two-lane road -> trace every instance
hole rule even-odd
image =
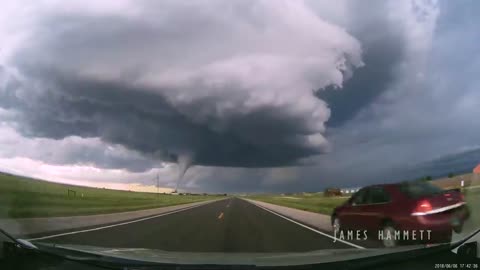
[[[338,242],[334,243],[332,239],[275,215],[248,202],[237,198],[230,198],[186,210],[157,217],[92,231],[74,232],[70,234],[45,238],[38,241],[59,243],[121,248],[143,248],[173,251],[211,252],[297,252],[324,249],[330,249],[351,248],[351,246]]]

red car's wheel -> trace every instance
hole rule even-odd
[[[395,228],[393,224],[394,223],[388,222],[384,224],[382,228],[384,237],[386,235],[395,235]],[[383,245],[383,246],[387,248],[392,248],[397,246],[398,245],[398,241],[393,237],[389,238],[385,237],[381,240]]]
[[[458,225],[453,227],[453,231],[456,233],[461,233],[463,229],[463,223],[462,223]]]
[[[341,224],[340,219],[336,216],[334,216],[332,220],[332,228],[335,235],[339,233],[341,229]]]

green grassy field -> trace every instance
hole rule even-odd
[[[472,215],[471,215],[474,224],[480,225],[480,210],[479,212],[480,204],[480,186],[470,189],[466,189],[464,192],[466,204],[469,205]]]
[[[83,187],[60,184],[8,175],[0,174],[0,218],[50,217],[57,216],[67,216],[110,213],[145,209],[189,203],[219,198],[219,196],[207,195],[172,195],[160,194],[157,198],[157,194],[123,191],[95,188]],[[68,189],[76,191],[76,196],[68,196]]]
[[[265,202],[284,206],[308,211],[330,215],[335,207],[341,204],[346,201],[349,197],[326,197],[321,193],[305,193],[307,194],[295,195],[262,195],[248,196],[248,198]]]

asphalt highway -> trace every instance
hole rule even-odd
[[[353,248],[345,243],[335,242],[330,238],[271,213],[249,202],[236,198],[230,198],[186,210],[156,217],[124,224],[111,226],[101,229],[56,236],[37,241],[64,244],[71,244],[118,248],[144,248],[170,251],[195,252],[302,252],[323,249],[330,249]]]

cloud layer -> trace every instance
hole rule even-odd
[[[2,164],[28,171],[24,158],[55,166],[84,166],[83,170],[72,170],[72,179],[81,179],[81,173],[96,168],[105,174],[95,180],[148,183],[158,170],[166,186],[173,187],[178,172],[165,163],[192,160],[197,166],[187,172],[183,183],[189,190],[210,191],[314,191],[330,185],[357,186],[369,183],[398,180],[462,170],[475,163],[476,152],[461,153],[478,145],[479,122],[474,119],[480,112],[477,72],[480,68],[476,9],[467,1],[370,1],[368,5],[360,1],[245,1],[105,1],[101,3],[78,1],[7,1],[0,12],[0,133],[0,156]],[[129,171],[120,176],[117,171]]]
[[[35,25],[26,31],[22,45],[12,51],[3,74],[5,87],[0,93],[0,106],[16,113],[15,121],[20,122],[20,131],[24,136],[60,139],[70,136],[97,138],[108,143],[119,144],[159,160],[176,162],[179,156],[189,156],[195,164],[214,166],[253,167],[270,167],[297,164],[304,158],[325,152],[329,145],[324,135],[330,112],[325,102],[313,96],[313,90],[329,86],[342,87],[345,75],[353,73],[353,68],[362,66],[360,43],[341,28],[319,18],[302,2],[278,1],[226,1],[166,2],[159,5],[152,2],[142,2],[133,13],[129,10],[106,14],[86,8],[48,8],[36,14]]]

